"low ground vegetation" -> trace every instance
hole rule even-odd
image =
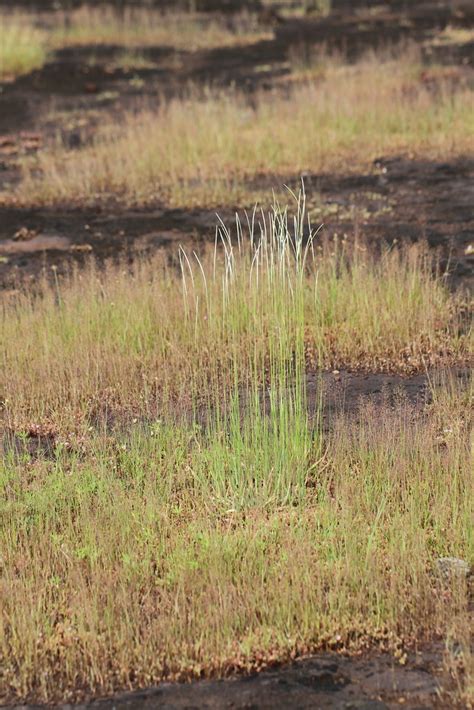
[[[116,45],[129,48],[134,47],[161,46],[189,50],[247,44],[272,36],[272,31],[259,26],[255,16],[243,13],[226,21],[220,16],[208,16],[190,12],[160,12],[151,9],[127,7],[120,13],[110,7],[96,8],[86,6],[66,15],[56,15],[50,27],[52,47],[61,47],[87,45]]]
[[[307,370],[346,361],[400,364],[410,352],[419,368],[434,355],[439,365],[462,361],[470,348],[469,332],[460,326],[461,303],[449,293],[420,250],[386,251],[378,261],[359,248],[319,249],[317,241],[305,238],[302,204],[294,225],[279,209],[251,230],[237,229],[233,239],[224,228],[215,251],[201,257],[181,251],[176,265],[144,263],[101,271],[91,268],[3,306],[0,327],[3,452],[0,465],[2,558],[0,638],[2,700],[49,701],[142,686],[168,678],[190,678],[251,668],[324,647],[360,648],[372,642],[395,651],[402,660],[410,642],[455,633],[463,649],[457,659],[461,695],[467,693],[468,647],[458,630],[466,626],[466,580],[442,591],[434,573],[436,556],[473,556],[469,535],[470,503],[466,494],[469,478],[472,383],[466,388],[449,378],[433,386],[433,401],[427,410],[414,409],[405,402],[362,410],[357,424],[341,417],[327,435],[321,429],[320,406],[309,416],[304,385]]]
[[[9,16],[3,13],[0,17],[0,80],[9,76],[16,76],[26,73],[43,65],[47,57],[47,42],[45,32],[34,26],[23,17],[16,15]]]
[[[447,249],[441,262],[425,243],[402,243],[409,236],[441,244],[452,238],[465,276],[471,252],[468,174],[474,143],[472,67],[462,59],[448,67],[426,62],[428,57],[465,56],[472,34],[465,11],[452,16],[457,24],[427,33],[419,48],[409,43],[350,58],[330,47],[284,46],[276,66],[238,63],[248,45],[269,38],[291,13],[296,26],[305,14],[328,14],[330,2],[263,2],[271,11],[261,16],[201,14],[202,2],[180,2],[180,12],[161,14],[148,9],[80,8],[65,12],[0,15],[0,80],[22,111],[18,124],[27,126],[41,101],[32,133],[8,122],[0,143],[7,256],[0,256],[2,268],[11,269],[0,309],[0,703],[65,702],[153,684],[257,670],[324,648],[351,653],[380,648],[404,667],[410,648],[442,641],[446,646],[443,706],[472,706],[474,671],[471,646],[472,576],[440,574],[439,557],[459,557],[457,568],[467,570],[473,558],[471,486],[473,445],[472,304],[465,289],[453,290]],[[190,206],[200,206],[192,229],[208,206],[250,205],[276,184],[295,185],[306,172],[312,200],[284,189],[291,206],[242,212],[233,225],[219,222],[214,242],[146,255],[133,253],[104,264],[98,243],[104,223],[120,249],[132,231],[174,229]],[[420,398],[388,389],[358,407],[331,409],[323,382],[343,385],[344,369],[422,380]],[[179,84],[183,67],[214,70],[215,57],[226,56],[251,80],[252,91]],[[14,78],[41,67],[62,49],[78,69],[77,94],[45,99],[42,82],[59,62],[30,77]],[[364,21],[383,16],[385,37],[408,23],[381,8],[351,9],[346,31],[374,41]],[[170,72],[174,99],[147,89],[147,76]],[[325,202],[316,188],[321,176],[346,187]],[[361,206],[354,203],[351,184],[369,184],[378,192]],[[308,212],[320,223],[334,210],[340,235],[312,228]],[[448,196],[427,221],[421,213],[446,187]],[[155,49],[165,45],[169,63],[157,67]],[[437,191],[420,190],[421,176],[437,180]],[[411,180],[413,158],[431,165]],[[337,47],[342,14],[330,22]],[[70,244],[61,252],[37,254],[35,250]],[[401,200],[412,201],[409,211],[393,215]],[[19,275],[31,256],[33,279]],[[407,179],[397,203],[390,190]],[[407,224],[420,206],[419,230]],[[81,266],[63,266],[73,254]],[[398,172],[390,167],[401,159],[406,169]]]
[[[471,86],[461,75],[453,84],[451,76],[432,68],[428,81],[413,49],[404,54],[368,55],[353,66],[342,63],[340,59],[316,58],[313,69],[302,83],[287,90],[262,93],[250,103],[246,97],[236,92],[192,96],[169,102],[156,111],[148,109],[107,122],[93,137],[92,143],[80,150],[69,151],[60,141],[50,145],[24,164],[23,179],[16,193],[16,200],[36,203],[95,202],[116,197],[136,204],[161,199],[175,205],[244,203],[255,197],[255,189],[247,186],[263,174],[293,175],[307,172],[366,170],[379,155],[407,153],[442,159],[472,150],[474,130]]]

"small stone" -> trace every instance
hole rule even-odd
[[[469,577],[471,573],[471,566],[464,560],[453,557],[445,557],[436,559],[436,565],[438,573],[445,579],[449,579],[454,577],[463,578]]]
[[[17,230],[13,236],[13,241],[27,241],[33,239],[37,234],[36,230],[30,229],[26,227],[22,227]]]

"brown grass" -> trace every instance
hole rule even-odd
[[[220,17],[208,17],[188,12],[162,12],[141,7],[125,8],[124,13],[119,13],[113,6],[93,7],[87,5],[74,11],[32,14],[0,11],[0,79],[9,79],[41,67],[55,51],[66,47],[111,45],[134,50],[152,47],[171,47],[177,50],[191,51],[232,46],[245,46],[273,36],[272,32],[259,26],[254,17],[243,13],[228,23]]]
[[[262,173],[296,174],[306,171],[365,170],[377,156],[406,152],[437,159],[472,151],[474,147],[473,93],[464,82],[453,84],[448,78],[424,85],[421,68],[417,69],[411,56],[383,61],[372,55],[355,66],[327,66],[322,80],[310,81],[290,90],[289,96],[277,93],[259,95],[254,108],[239,93],[172,101],[158,111],[145,110],[137,115],[126,116],[99,131],[92,146],[71,153],[60,144],[51,146],[25,165],[23,180],[15,197],[21,201],[42,203],[89,202],[115,197],[131,202],[145,202],[159,198],[178,204],[241,202],[249,197],[244,182]]]
[[[144,407],[143,392],[153,414],[158,401],[169,401],[189,411],[211,383],[227,387],[238,373],[242,381],[256,376],[257,362],[264,373],[268,348],[287,346],[293,352],[297,334],[303,330],[306,368],[360,368],[408,373],[466,362],[472,353],[471,333],[465,319],[465,305],[461,297],[449,294],[440,276],[432,277],[432,260],[420,247],[385,252],[380,262],[361,245],[344,242],[335,247],[316,244],[297,311],[285,303],[287,285],[275,301],[273,282],[248,283],[251,254],[238,259],[230,300],[223,299],[223,284],[213,273],[214,254],[191,258],[193,266],[184,283],[191,304],[183,304],[179,279],[162,258],[102,273],[94,267],[74,274],[70,282],[47,287],[39,301],[20,295],[14,308],[6,299],[1,325],[2,369],[0,393],[13,408],[7,418],[15,429],[46,420],[58,429],[76,428],[78,411],[79,422],[100,410],[135,413]],[[286,337],[281,341],[279,318],[285,323]],[[271,333],[280,340],[268,342]]]
[[[468,444],[469,410],[461,408],[465,394],[459,393],[455,416],[466,419],[451,437],[442,434],[454,423],[448,412],[434,406],[432,419],[416,419],[410,409],[367,411],[358,429],[343,421],[319,450],[317,443],[308,449],[305,464],[307,490],[300,502],[239,510],[220,500],[220,487],[212,472],[228,467],[232,449],[223,449],[219,434],[210,438],[159,422],[109,434],[91,433],[83,453],[60,445],[53,459],[6,453],[2,463],[2,613],[0,621],[1,697],[3,701],[39,702],[77,699],[87,694],[142,687],[167,679],[188,679],[252,669],[322,648],[363,648],[374,644],[402,655],[416,638],[417,644],[458,630],[467,617],[465,584],[461,581],[446,593],[433,574],[435,557],[448,554],[471,558],[469,488],[471,458]],[[466,697],[471,680],[461,673],[457,697]],[[468,645],[455,660],[458,673],[469,661]],[[245,464],[263,465],[250,455]],[[273,484],[270,469],[265,473],[267,485]],[[433,422],[442,419],[442,432]]]
[[[51,27],[51,44],[56,47],[91,45],[116,45],[129,48],[136,48],[164,46],[185,50],[211,49],[218,47],[250,44],[273,36],[272,32],[259,27],[253,16],[243,13],[232,19],[231,24],[220,16],[209,17],[189,12],[162,12],[141,7],[128,7],[120,14],[111,6],[99,7],[85,6],[77,10],[63,15],[55,14]]]

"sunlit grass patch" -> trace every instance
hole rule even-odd
[[[298,2],[288,2],[285,0],[263,0],[262,4],[264,7],[277,12],[280,17],[295,17],[320,15],[325,16],[330,12],[332,5],[332,0],[301,0]]]
[[[433,574],[434,559],[448,553],[471,559],[469,488],[470,456],[466,428],[445,444],[438,443],[432,420],[417,419],[403,407],[399,410],[366,411],[358,428],[342,420],[322,449],[315,432],[308,428],[304,437],[295,436],[291,419],[275,441],[269,424],[258,413],[250,414],[249,428],[268,432],[252,442],[225,430],[207,434],[190,427],[168,426],[161,422],[133,426],[127,432],[91,433],[85,450],[59,446],[53,460],[6,453],[0,464],[1,497],[2,597],[0,656],[3,672],[0,688],[4,700],[50,701],[149,685],[165,679],[187,679],[260,667],[269,659],[285,659],[323,647],[336,648],[379,643],[387,651],[439,637],[466,618],[466,589],[462,579],[450,593],[449,605]],[[284,470],[273,467],[275,457],[293,451],[300,460],[301,475],[288,457]],[[232,476],[232,462],[238,456],[239,465]]]
[[[26,73],[43,65],[46,59],[48,50],[47,38],[45,32],[33,26],[26,16],[13,13],[1,12],[0,17],[0,80]]]
[[[12,308],[6,301],[0,325],[2,359],[1,392],[9,406],[4,410],[14,427],[47,418],[61,428],[73,425],[74,415],[90,416],[96,408],[133,413],[147,407],[152,417],[160,405],[192,412],[197,405],[215,409],[215,402],[231,383],[260,385],[276,377],[282,387],[288,387],[305,368],[331,368],[346,367],[409,372],[467,361],[472,343],[461,296],[450,294],[441,275],[436,275],[432,259],[421,246],[399,249],[384,249],[379,257],[370,253],[363,244],[346,242],[326,245],[318,239],[305,243],[301,213],[295,236],[285,214],[278,211],[265,216],[257,213],[249,226],[223,231],[224,244],[198,255],[180,252],[181,276],[161,257],[129,267],[98,270],[92,265],[53,287],[46,284],[41,299],[22,296]]]
[[[112,5],[100,7],[85,6],[73,11],[48,13],[35,15],[1,12],[0,17],[0,78],[17,76],[42,66],[49,54],[66,47],[111,45],[128,50],[150,47],[166,47],[188,51],[217,48],[222,46],[245,45],[273,37],[271,32],[261,27],[251,15],[243,14],[235,18],[231,26],[220,18],[208,17],[188,12],[165,12],[137,7],[118,12]]]
[[[146,52],[137,48],[125,48],[115,53],[108,59],[104,61],[104,59],[93,54],[89,56],[86,63],[90,66],[106,66],[108,70],[116,70],[118,69],[126,71],[135,70],[144,70],[156,67],[156,63],[146,55]]]
[[[272,36],[272,32],[258,26],[254,17],[243,14],[234,19],[231,26],[220,17],[208,17],[188,12],[162,12],[155,10],[137,7],[127,7],[121,13],[111,6],[95,7],[85,6],[77,10],[63,15],[57,14],[51,25],[51,43],[57,47],[84,45],[116,45],[126,47],[166,46],[184,50],[211,49],[217,47],[252,43]]]
[[[469,27],[456,27],[452,25],[448,25],[442,30],[436,33],[434,37],[429,43],[434,45],[443,44],[455,44],[460,45],[467,44],[474,41],[474,29]]]
[[[453,84],[441,77],[436,86],[426,85],[409,60],[389,58],[381,62],[373,55],[354,66],[336,64],[325,67],[323,79],[309,81],[290,90],[287,96],[278,92],[260,94],[251,105],[246,97],[236,92],[197,96],[171,101],[157,111],[145,110],[104,127],[96,136],[93,144],[79,151],[70,152],[61,145],[51,145],[24,166],[24,178],[15,196],[22,201],[50,203],[65,201],[91,202],[116,197],[135,203],[163,199],[176,205],[241,203],[246,197],[245,181],[261,174],[365,170],[377,156],[406,152],[437,159],[471,151],[473,145],[472,91],[464,82]]]

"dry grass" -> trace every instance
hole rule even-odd
[[[95,7],[85,6],[75,11],[64,15],[56,14],[51,29],[51,44],[56,47],[91,45],[115,45],[131,48],[162,46],[185,50],[209,49],[225,46],[244,45],[272,37],[272,33],[257,26],[255,19],[251,15],[243,14],[233,19],[231,25],[220,17],[208,17],[187,12],[170,12],[164,13],[142,7],[126,8],[120,14],[112,7]]]
[[[278,293],[275,289],[276,254],[279,248],[274,232],[286,233],[286,218],[274,214],[257,220],[245,243],[253,242],[254,248],[236,249],[225,235],[227,262],[223,264],[217,250],[199,257],[180,255],[186,278],[181,285],[174,268],[159,256],[153,261],[101,274],[94,266],[73,274],[69,283],[46,286],[44,294],[38,301],[22,295],[13,309],[6,301],[0,328],[2,360],[0,393],[8,404],[6,418],[15,429],[46,421],[62,431],[74,426],[77,413],[88,420],[97,410],[133,414],[150,406],[150,416],[156,416],[156,406],[168,402],[189,412],[212,384],[219,392],[233,382],[264,381],[270,352],[290,363],[295,352],[302,349],[306,366],[329,368],[348,367],[407,372],[464,362],[471,353],[471,334],[465,323],[464,304],[459,296],[449,294],[442,277],[433,275],[432,259],[418,246],[403,250],[386,250],[378,260],[361,245],[344,242],[327,247],[315,241],[307,257],[304,274],[285,269]],[[291,242],[283,241],[285,261],[291,258]],[[261,242],[260,228],[265,238],[254,262],[256,244]]]
[[[2,598],[2,699],[33,700],[69,699],[85,692],[109,692],[118,688],[143,686],[167,678],[187,678],[264,665],[270,659],[283,658],[328,644],[335,647],[373,638],[391,649],[416,635],[420,641],[441,634],[464,612],[463,589],[455,590],[459,606],[442,598],[429,571],[436,556],[446,554],[472,555],[467,534],[470,514],[467,497],[469,458],[464,436],[457,437],[444,449],[433,443],[434,430],[430,422],[413,424],[408,412],[369,414],[357,432],[342,425],[323,451],[331,466],[322,466],[317,449],[306,451],[305,468],[310,486],[303,500],[286,507],[232,511],[214,499],[216,483],[205,475],[211,462],[219,468],[229,464],[230,452],[216,439],[207,440],[191,431],[168,430],[163,424],[134,428],[122,435],[90,437],[90,453],[81,456],[61,450],[54,461],[11,458],[2,471]]]
[[[71,12],[40,13],[37,17],[25,13],[0,11],[0,79],[12,78],[42,66],[55,50],[75,46],[113,45],[129,49],[141,49],[149,47],[172,47],[178,50],[190,51],[238,45],[244,47],[248,44],[272,37],[272,33],[259,26],[251,15],[243,14],[237,17],[229,24],[219,17],[208,17],[187,12],[170,12],[164,13],[141,7],[127,8],[120,14],[112,5],[100,7],[85,6]]]
[[[414,65],[412,56],[382,60],[372,54],[355,66],[327,65],[323,78],[289,90],[288,95],[276,92],[259,96],[253,108],[239,93],[171,101],[158,111],[145,110],[104,127],[97,135],[92,146],[71,153],[61,145],[52,145],[24,168],[24,178],[16,196],[20,201],[50,203],[65,201],[90,202],[114,196],[134,203],[163,198],[175,204],[238,202],[248,198],[244,182],[262,173],[297,174],[303,171],[347,171],[368,167],[376,156],[404,153],[423,153],[424,157],[440,158],[473,151],[474,145],[474,119],[472,91],[465,82],[454,84],[442,76],[435,84],[422,82],[422,69]]]
[[[468,535],[471,513],[466,491],[469,484],[469,452],[464,431],[443,447],[433,439],[437,433],[430,421],[416,421],[405,409],[365,414],[359,430],[342,423],[324,445],[325,466],[312,433],[302,454],[307,488],[303,499],[292,498],[289,505],[233,510],[220,503],[218,482],[208,469],[230,466],[234,441],[157,424],[132,427],[126,434],[91,435],[86,455],[59,449],[53,460],[8,454],[0,470],[2,483],[2,609],[0,643],[2,701],[66,700],[87,694],[147,686],[163,679],[203,677],[243,669],[264,667],[266,663],[322,647],[360,646],[370,640],[392,650],[442,634],[466,614],[465,589],[461,583],[446,599],[431,573],[434,557],[453,553],[469,558],[473,551]],[[263,462],[246,448],[240,464],[262,466]],[[264,471],[268,486],[272,486],[272,469]]]
[[[364,410],[358,427],[342,419],[327,439],[307,413],[303,386],[308,334],[324,362],[328,348],[347,347],[360,330],[370,353],[382,348],[381,333],[389,344],[413,348],[423,328],[433,344],[450,333],[452,347],[459,348],[458,336],[451,331],[456,303],[413,252],[387,254],[377,263],[364,252],[316,255],[302,240],[303,210],[290,236],[284,215],[276,215],[265,231],[224,243],[207,260],[181,254],[182,274],[170,267],[141,263],[129,269],[90,270],[3,307],[0,325],[0,384],[3,437],[0,477],[1,610],[0,615],[0,696],[3,701],[50,701],[152,684],[166,678],[189,678],[253,667],[319,648],[379,643],[389,648],[451,632],[466,614],[466,587],[462,580],[446,593],[432,574],[434,558],[443,554],[472,558],[469,495],[472,386],[451,382],[438,389],[430,410],[419,414],[402,401],[395,409]],[[258,399],[265,382],[270,408],[264,416]],[[202,405],[207,412],[205,427],[199,423]],[[192,417],[175,416],[187,408]],[[464,679],[458,694],[468,692]]]
[[[474,29],[467,27],[456,27],[448,24],[443,30],[436,33],[434,37],[428,44],[436,45],[440,44],[457,45],[461,45],[471,43],[474,41]]]
[[[107,70],[115,71],[120,69],[125,71],[149,69],[156,67],[156,63],[143,50],[136,48],[123,49],[106,61]],[[104,59],[92,53],[87,59],[87,66],[104,66]],[[50,115],[47,119],[51,120]]]
[[[305,15],[326,15],[330,12],[332,4],[332,0],[302,0],[299,2],[289,2],[286,0],[263,0],[263,6],[271,9],[277,11],[280,16],[285,17],[291,17]]]

